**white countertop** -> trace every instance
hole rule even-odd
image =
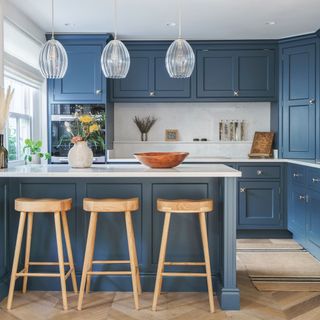
[[[0,177],[50,177],[103,177],[123,177],[127,178],[134,177],[149,178],[147,177],[159,178],[201,177],[241,177],[241,172],[222,164],[183,164],[171,169],[151,169],[145,166],[138,164],[111,164],[109,165],[95,165],[90,168],[84,169],[74,169],[67,165],[24,165],[0,170]]]

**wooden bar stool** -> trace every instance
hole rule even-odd
[[[157,210],[165,213],[165,217],[162,236],[160,252],[159,256],[157,274],[154,294],[152,310],[156,312],[157,303],[161,290],[163,276],[172,277],[172,276],[191,277],[207,277],[207,282],[210,308],[210,312],[214,312],[214,304],[210,261],[208,241],[205,213],[213,211],[213,201],[209,199],[199,200],[169,200],[157,199]],[[165,259],[168,236],[171,214],[172,213],[193,213],[198,214],[199,219],[205,262],[166,262]],[[205,266],[207,272],[203,273],[198,273],[164,272],[164,266],[184,266],[182,265],[191,266]]]
[[[142,293],[141,286],[137,255],[134,232],[131,213],[139,209],[139,198],[123,199],[99,199],[85,198],[83,202],[84,210],[90,212],[90,219],[83,268],[78,304],[78,310],[82,310],[82,306],[85,287],[88,294],[90,290],[91,278],[92,275],[131,275],[132,279],[133,291],[135,307],[138,311],[139,307],[139,299],[138,295]],[[95,242],[98,213],[121,213],[125,213],[125,219],[129,253],[129,260],[103,260],[93,261]],[[92,266],[95,264],[130,264],[131,271],[92,271]]]
[[[19,198],[15,200],[15,210],[20,212],[20,217],[14,256],[7,305],[7,309],[11,310],[16,279],[19,277],[23,277],[23,285],[22,292],[25,293],[27,289],[27,285],[28,277],[60,277],[62,296],[63,306],[64,310],[68,310],[66,287],[66,281],[71,274],[73,289],[76,294],[77,292],[77,284],[70,238],[66,212],[70,210],[72,206],[72,199],[66,199],[62,200],[56,199],[37,199]],[[58,255],[58,262],[30,262],[30,256],[32,235],[33,217],[35,212],[40,213],[54,214],[54,217]],[[17,272],[26,217],[28,217],[26,240],[25,259],[24,268],[19,272]],[[33,273],[29,272],[29,266],[59,266],[59,273]],[[69,263],[64,261],[62,238],[61,219],[63,227],[64,234],[68,258]],[[65,274],[65,266],[69,266],[69,271]]]

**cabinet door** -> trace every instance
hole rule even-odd
[[[90,102],[105,103],[106,99],[106,80],[102,73],[100,62],[102,49],[102,45],[64,45],[65,48],[68,55],[68,68],[65,77],[62,79],[52,80],[53,90],[53,98],[54,102]]]
[[[293,233],[295,237],[297,237],[302,240],[306,239],[305,238],[306,218],[306,189],[302,187],[293,186],[289,186],[288,203],[288,229]]]
[[[263,228],[281,226],[282,224],[281,213],[280,190],[280,182],[269,182],[264,180],[256,182],[250,181],[240,181],[239,184],[238,211],[238,227],[243,228],[247,227],[254,228]]]
[[[168,73],[165,65],[165,61],[166,51],[160,51],[155,53],[153,60],[154,66],[154,72],[155,72],[153,81],[153,86],[152,90],[154,93],[153,98],[189,98],[191,95],[191,78],[181,79],[171,78]]]
[[[152,52],[148,51],[130,51],[130,68],[127,77],[123,79],[117,79],[113,81],[113,97],[115,101],[118,98],[126,98],[130,99],[139,98],[146,98],[152,96],[152,80],[151,80],[154,75],[152,68],[153,56]]]
[[[320,209],[319,211],[320,205],[320,193],[308,190],[308,194],[307,203],[308,213],[307,228],[307,233],[308,241],[309,241],[314,245],[320,248]]]
[[[315,81],[316,77],[315,58],[315,45],[312,44],[304,46],[291,48],[285,48],[283,51],[283,156],[286,158],[296,158],[315,159],[316,116],[315,97]]]
[[[236,64],[235,53],[232,51],[203,50],[197,52],[197,97],[208,97],[206,98],[215,97],[234,97],[234,92],[236,88],[235,82],[236,68]]]
[[[239,97],[274,97],[275,93],[275,54],[274,50],[244,50],[237,53],[237,67],[236,90]]]

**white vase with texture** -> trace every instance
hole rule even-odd
[[[68,153],[68,159],[69,165],[73,168],[90,168],[93,162],[93,154],[92,150],[88,147],[88,145],[86,141],[81,141],[76,143],[75,143]]]

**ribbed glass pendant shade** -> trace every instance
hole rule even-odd
[[[193,71],[195,63],[195,56],[192,48],[187,41],[179,38],[172,43],[168,49],[166,55],[165,64],[166,62],[166,68],[171,78],[186,78],[190,77]]]
[[[128,51],[125,45],[119,40],[116,39],[109,42],[105,47],[102,53],[101,60],[101,66],[104,74],[106,78],[120,79],[126,77],[128,73],[130,66],[130,56]]]
[[[59,79],[64,77],[68,67],[68,57],[66,52],[64,48],[60,42],[54,39],[51,39],[45,43],[40,53],[39,60],[40,71],[45,78],[50,79]]]

